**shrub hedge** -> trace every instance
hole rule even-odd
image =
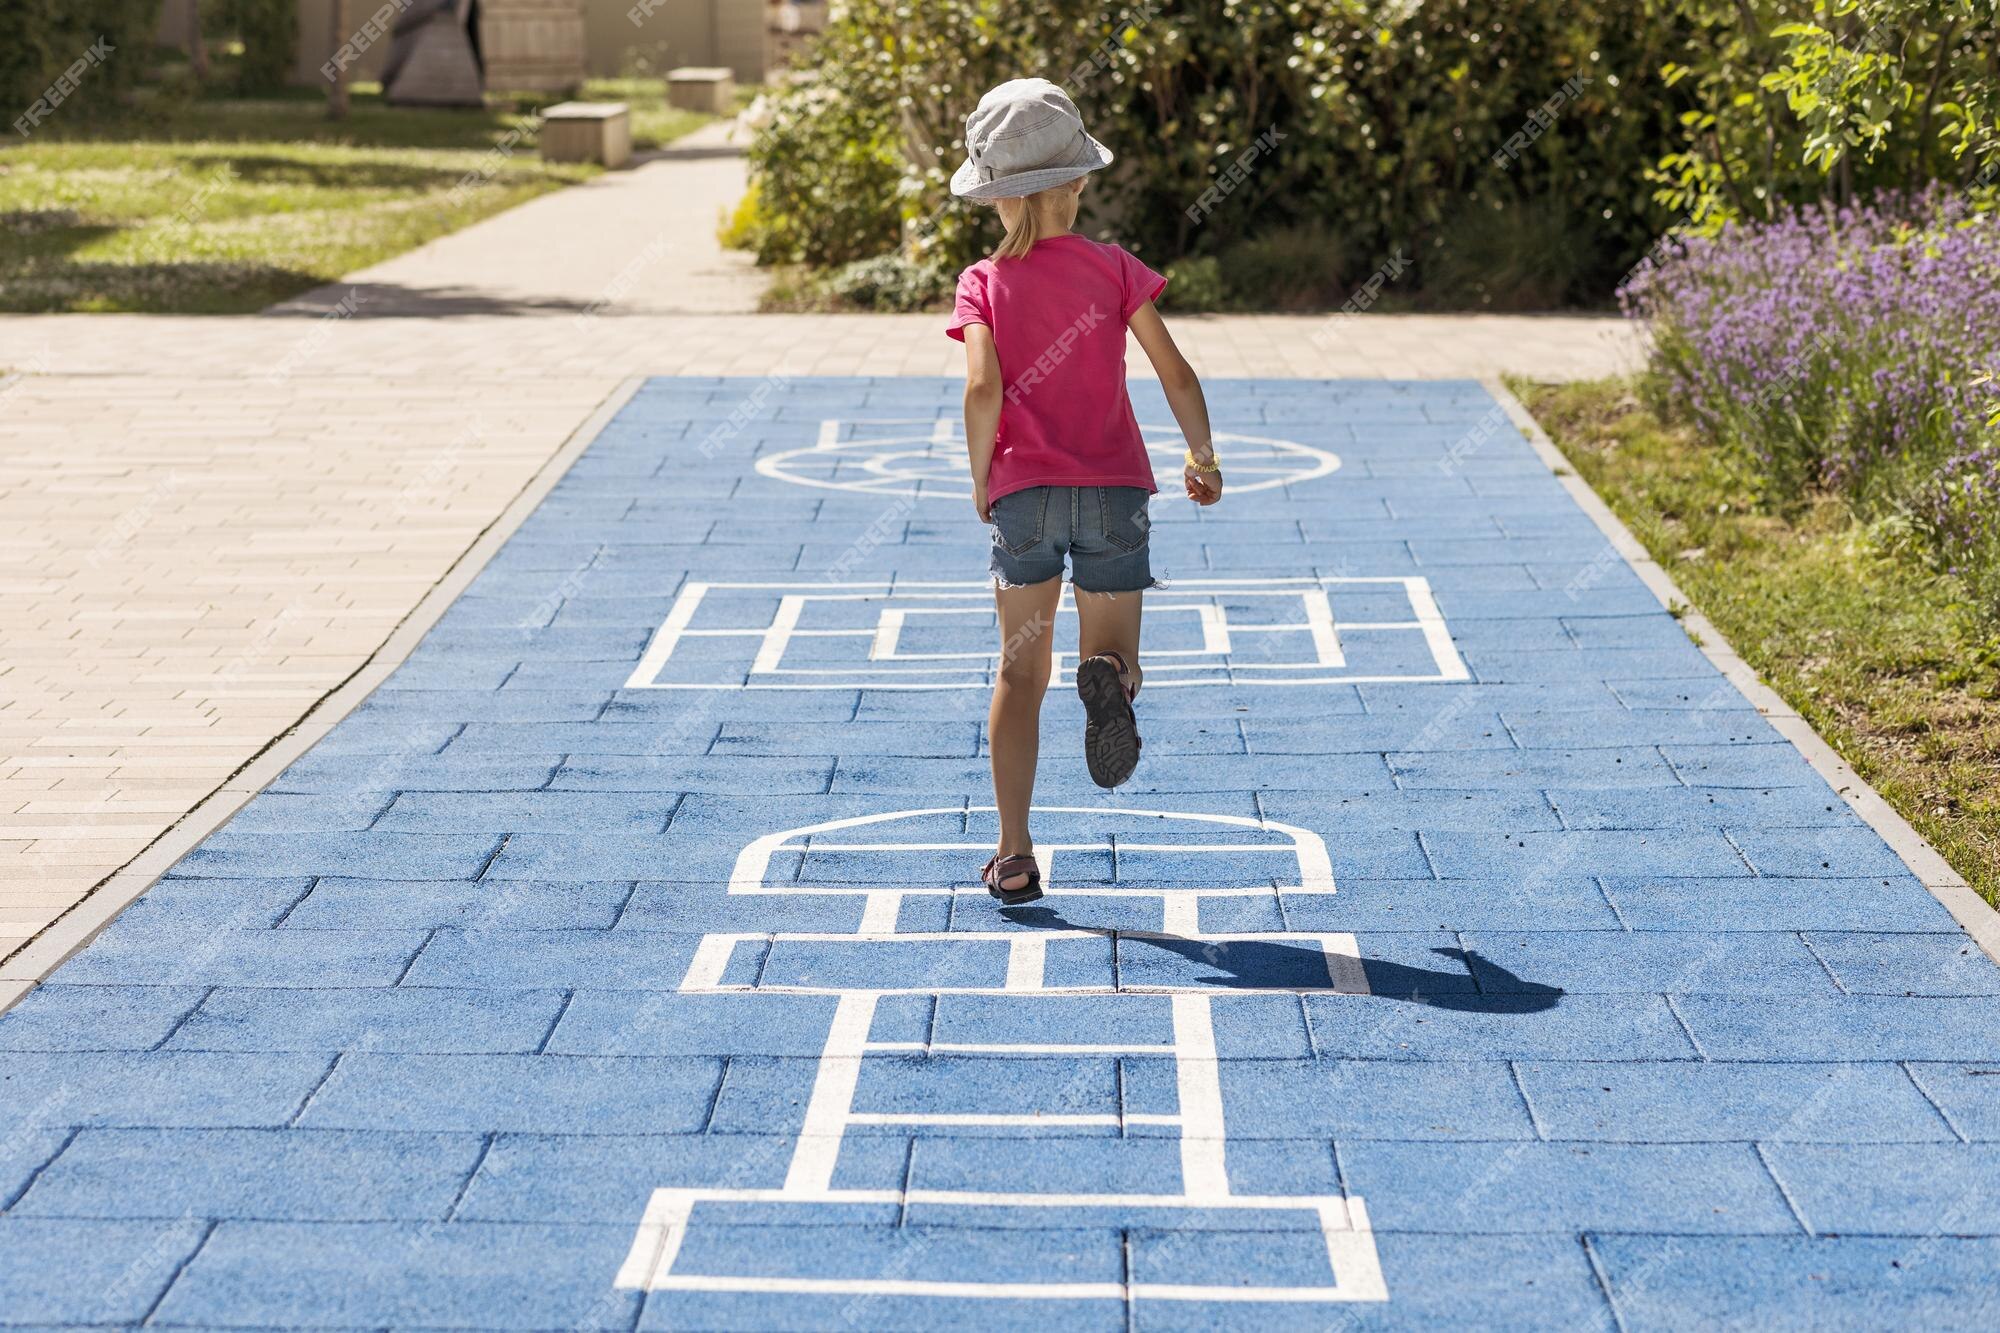
[[[235,32],[243,44],[244,52],[237,70],[236,90],[243,95],[268,95],[282,90],[289,84],[296,58],[298,18],[293,0],[222,0],[218,15],[224,27]]]
[[[107,56],[85,68],[52,114],[87,106],[128,91],[140,79],[148,62],[160,0],[0,0],[0,101],[9,128],[102,39]]]
[[[962,155],[962,119],[984,89],[1008,78],[1039,74],[1064,85],[1119,160],[1087,192],[1083,228],[1111,235],[1157,264],[1212,258],[1221,289],[1203,304],[1325,305],[1319,290],[1350,291],[1393,254],[1407,254],[1415,274],[1392,288],[1400,302],[1495,308],[1605,301],[1661,231],[1710,232],[1731,218],[1771,218],[1786,202],[1863,198],[1879,188],[1974,176],[1979,155],[1954,156],[1947,117],[1909,111],[1828,175],[1826,118],[1808,115],[1819,75],[1798,72],[1801,24],[1834,23],[1865,49],[1849,0],[1133,0],[1123,10],[1091,0],[848,0],[804,59],[811,78],[782,92],[751,151],[763,203],[742,229],[762,259],[827,266],[900,251],[908,261],[953,269],[985,251],[998,237],[991,213],[950,199],[946,178]],[[1893,89],[1973,87],[1994,48],[1993,0],[1895,0],[1899,24],[1875,40],[1898,55]],[[1328,243],[1305,285],[1270,259],[1310,232]],[[1951,11],[1926,30],[1914,15],[1933,2]]]

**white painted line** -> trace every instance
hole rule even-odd
[[[1349,1197],[1344,1208],[1332,1203],[1322,1204],[1319,1211],[1330,1266],[1335,1276],[1336,1287],[1350,1299],[1358,1301],[1387,1301],[1389,1297],[1364,1203],[1360,1197]]]
[[[902,610],[894,608],[884,608],[880,613],[869,651],[869,660],[881,660],[897,657],[896,648],[903,626],[906,613]]]
[[[960,1113],[857,1113],[849,1116],[849,1124],[895,1125],[900,1124],[942,1126],[1119,1126],[1121,1118],[1114,1114]]]
[[[988,689],[998,649],[904,653],[899,644],[910,615],[991,616],[990,591],[983,582],[936,583],[912,580],[887,583],[720,582],[692,585],[685,598],[715,590],[772,595],[774,608],[767,625],[692,627],[693,608],[678,599],[626,687],[677,690]],[[1398,575],[1247,578],[1228,580],[1184,580],[1154,598],[1155,615],[1192,611],[1200,621],[1202,646],[1161,648],[1150,657],[1149,678],[1155,688],[1254,686],[1298,687],[1385,682],[1463,681],[1471,679],[1424,578]],[[1358,634],[1421,636],[1434,670],[1348,672]],[[1397,587],[1411,604],[1412,619],[1338,622],[1330,587]],[[800,634],[870,638],[869,654],[850,665],[784,665],[785,649]],[[682,638],[717,635],[758,641],[747,665],[705,658],[677,666],[672,653]],[[1296,622],[1231,625],[1219,597],[1298,599],[1301,618]],[[804,607],[819,603],[875,605],[873,626],[798,629]],[[1236,634],[1290,634],[1300,639],[1292,660],[1233,661],[1232,636]],[[1075,655],[1054,653],[1059,674]],[[1074,612],[1066,600],[1058,614]],[[687,679],[665,678],[671,670]]]
[[[750,670],[754,674],[769,674],[779,670],[784,653],[806,603],[806,598],[795,595],[787,595],[782,597],[772,621],[766,630]]]
[[[1225,1199],[1231,1194],[1225,1164],[1223,1107],[1209,997],[1197,994],[1174,994],[1171,1003],[1176,1052],[1176,1075],[1182,1131],[1180,1148],[1184,1189],[1191,1203]]]
[[[1351,933],[1332,933],[1321,937],[1328,975],[1334,989],[1339,993],[1353,995],[1368,995],[1372,993],[1360,955],[1356,936]]]
[[[848,992],[841,996],[834,1015],[801,1128],[801,1136],[785,1180],[786,1194],[811,1193],[829,1189],[849,1116],[877,1000],[875,992]]]
[[[1333,612],[1328,596],[1323,588],[1310,591],[1304,594],[1308,625],[1315,648],[1318,665],[1330,667],[1345,667],[1346,661],[1336,629]]]
[[[1043,1043],[895,1042],[868,1042],[867,1050],[926,1050],[934,1052],[997,1054],[1064,1055],[1172,1055],[1176,1051],[1173,1045],[1141,1044],[1065,1044]],[[1127,1119],[1138,1122],[1139,1117],[1134,1116]]]
[[[1038,991],[1042,988],[1044,980],[1047,936],[1039,933],[1023,933],[1014,936],[1009,943],[1009,954],[1005,985],[1008,992]]]
[[[867,895],[859,932],[864,935],[894,935],[900,914],[902,895],[896,892],[870,890]]]
[[[669,1272],[683,1242],[694,1201],[685,1195],[668,1189],[656,1189],[650,1197],[641,1224],[626,1258],[614,1279],[614,1288],[650,1290]]]
[[[1085,814],[1101,820],[1133,819],[1167,821],[1252,829],[1289,838],[1289,844],[1272,844],[1268,851],[1290,851],[1298,862],[1299,882],[1286,890],[1330,895],[1336,890],[1330,859],[1323,838],[1303,827],[1244,816],[1102,807],[1038,807],[1033,812],[1045,815]],[[959,816],[996,812],[992,805],[915,808],[840,818],[763,835],[746,845],[739,854],[730,876],[729,893],[867,891],[865,885],[846,890],[799,886],[766,887],[764,881],[774,854],[794,841],[802,842],[818,834],[940,815]]]
[[[625,683],[625,689],[650,688],[686,631],[710,585],[702,583],[690,583],[684,587],[671,608],[667,618],[649,642],[638,664]]]
[[[1457,681],[1470,679],[1470,672],[1459,655],[1427,580],[1420,577],[1412,577],[1404,580],[1409,599],[1415,609],[1426,640],[1443,679]]]
[[[1193,937],[1199,934],[1199,891],[1184,890],[1162,893],[1162,931],[1166,936]]]
[[[724,934],[708,934],[701,939],[679,987],[682,991],[709,991],[720,987],[735,947],[742,938],[757,938]]]

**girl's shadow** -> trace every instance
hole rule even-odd
[[[1002,910],[1003,917],[1018,924],[1115,934],[1121,951],[1126,944],[1164,952],[1214,970],[1207,974],[1190,974],[1185,967],[1157,958],[1150,964],[1144,954],[1120,955],[1121,971],[1136,971],[1142,979],[1157,970],[1163,979],[1221,989],[1307,991],[1334,991],[1323,950],[1271,940],[1208,941],[1161,934],[1132,934],[1072,925],[1053,906],[1040,904]],[[1462,964],[1463,971],[1435,971],[1375,958],[1361,962],[1373,995],[1447,1010],[1493,1014],[1528,1014],[1553,1008],[1565,992],[1560,988],[1526,980],[1476,951],[1439,947],[1431,952]]]

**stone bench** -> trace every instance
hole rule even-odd
[[[670,71],[667,77],[667,100],[671,107],[718,115],[729,114],[734,95],[733,71],[725,67],[682,67]]]
[[[631,157],[631,135],[629,109],[623,102],[563,102],[544,111],[540,137],[540,152],[544,160],[554,162],[596,162],[608,168],[622,167]]]

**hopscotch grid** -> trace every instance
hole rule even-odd
[[[627,689],[801,690],[806,689],[975,689],[989,686],[999,651],[902,652],[898,643],[910,615],[990,615],[991,590],[982,583],[899,580],[854,583],[690,582],[684,587],[623,686]],[[1459,654],[1426,579],[1421,576],[1279,576],[1271,578],[1183,580],[1156,594],[1154,615],[1194,612],[1201,626],[1202,647],[1158,649],[1148,656],[1156,689],[1230,685],[1285,686],[1469,681],[1472,676]],[[1432,660],[1433,672],[1349,672],[1344,634],[1405,634],[1419,635]],[[694,669],[722,672],[720,680],[662,680],[680,642],[694,638],[755,640],[749,670],[738,675],[725,664],[696,661]],[[1352,586],[1398,587],[1411,607],[1412,618],[1340,622],[1334,611],[1328,589]],[[712,591],[776,593],[777,605],[764,625],[696,626],[692,622]],[[834,666],[786,666],[783,657],[795,639],[869,639],[869,656],[864,663]],[[1312,643],[1312,660],[1262,662],[1234,660],[1231,638],[1243,634],[1300,634]],[[1217,599],[1298,597],[1305,617],[1297,621],[1232,624]],[[875,626],[800,626],[808,603],[879,605]],[[1074,614],[1073,591],[1065,585],[1057,615]],[[1058,676],[1075,652],[1053,651]],[[931,606],[893,606],[899,600],[922,600]],[[1200,679],[1173,679],[1173,673],[1204,673]],[[967,602],[963,608],[936,603]]]
[[[886,931],[715,932],[703,938],[678,989],[683,993],[815,993],[838,997],[784,1183],[779,1188],[665,1187],[654,1190],[617,1280],[620,1287],[650,1290],[996,1299],[1074,1299],[1319,1303],[1387,1300],[1371,1230],[1360,1198],[1233,1194],[1226,1167],[1227,1138],[1210,988],[1195,984],[1125,987],[1117,971],[1120,939],[1229,943],[1286,940],[1317,945],[1327,967],[1325,984],[1230,987],[1234,993],[1367,992],[1354,935],[1337,932],[1182,932],[1073,927],[1038,931],[899,931],[884,903],[899,904],[909,886],[854,886],[871,897],[864,921]],[[984,1282],[883,1276],[844,1278],[673,1273],[694,1209],[699,1204],[892,1205],[906,1223],[914,1206],[968,1214],[966,1225],[979,1227],[978,1209],[1050,1209],[1109,1215],[1104,1225],[1176,1226],[1213,1213],[1247,1210],[1304,1214],[1326,1244],[1331,1283],[1271,1287],[1136,1282],[1127,1269],[1118,1282]],[[1059,1193],[913,1188],[907,1171],[898,1189],[835,1188],[832,1183],[846,1135],[857,1128],[897,1126],[1028,1130],[1170,1128],[1179,1142],[1181,1187],[1178,1192]],[[856,1106],[864,1064],[876,1056],[959,1054],[1090,1054],[1115,1058],[1119,1081],[1115,1111],[1054,1113],[871,1111]],[[1077,994],[1163,995],[1171,1016],[1171,1042],[938,1042],[938,996],[965,993],[1020,997]],[[1006,984],[996,987],[794,987],[766,981],[775,946],[782,943],[980,943],[1005,947]],[[1311,831],[1260,817],[1050,806],[1042,814],[1089,815],[1095,819],[1184,820],[1289,839],[1266,844],[1222,834],[1209,843],[1095,841],[1052,845],[1044,854],[1103,849],[1262,855],[1287,851],[1296,860],[1298,892],[1336,891],[1324,841]],[[761,836],[742,848],[731,874],[729,893],[802,892],[809,886],[766,884],[774,859],[810,850],[913,854],[962,848],[957,842],[812,841],[818,836],[895,821],[992,813],[970,805],[847,817]],[[1049,985],[1047,954],[1051,942],[1110,939],[1112,987]],[[1179,1105],[1173,1113],[1129,1111],[1122,1056],[1172,1057]],[[922,994],[932,1000],[924,1041],[871,1040],[880,1000],[891,994]],[[1127,892],[1161,900],[1163,920],[1198,927],[1200,896],[1272,891],[1154,887]],[[762,941],[755,981],[724,984],[738,943]],[[1229,1223],[1202,1222],[1196,1232],[1232,1230]]]

